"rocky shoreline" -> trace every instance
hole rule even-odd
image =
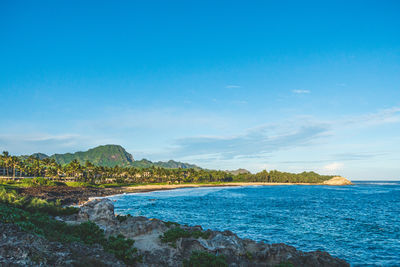
[[[138,253],[143,259],[137,266],[180,266],[196,251],[206,252],[215,255],[224,255],[228,266],[276,266],[280,264],[288,264],[284,266],[350,266],[346,261],[333,257],[329,253],[320,251],[306,252],[300,251],[293,247],[283,244],[268,244],[247,239],[242,239],[230,231],[205,231],[199,226],[191,227],[144,217],[134,217],[130,216],[120,217],[115,217],[113,201],[106,199],[96,199],[82,205],[78,214],[59,219],[71,224],[84,222],[89,220],[95,223],[105,231],[106,235],[116,235],[120,234],[135,241],[134,246],[138,249]],[[181,231],[187,233],[185,236],[169,242],[162,242],[162,236],[168,233]]]
[[[140,259],[133,266],[147,267],[166,266],[198,266],[187,264],[188,260],[198,253],[203,253],[209,257],[217,257],[224,260],[222,265],[204,265],[208,266],[239,266],[243,267],[280,266],[350,266],[347,262],[322,251],[304,252],[285,244],[269,244],[241,238],[230,231],[205,231],[199,226],[189,226],[143,217],[121,216],[115,215],[113,202],[106,198],[91,200],[80,207],[78,213],[72,215],[55,217],[55,219],[71,225],[77,225],[89,221],[93,222],[103,229],[106,236],[115,236],[122,235],[127,238],[134,240],[134,246]],[[0,223],[0,265],[5,266],[126,266],[126,264],[117,259],[98,245],[87,245],[80,243],[62,243],[50,241],[40,236],[22,231],[15,225],[6,223]]]
[[[167,190],[182,188],[204,187],[229,186],[252,186],[256,185],[263,186],[292,185],[330,185],[334,186],[351,185],[351,181],[339,176],[331,179],[320,184],[288,183],[272,183],[250,182],[235,183],[203,184],[184,184],[148,185],[113,187],[115,188],[84,187],[54,186],[41,186],[21,188],[17,189],[18,193],[25,196],[36,197],[50,201],[60,200],[63,205],[78,205],[83,203],[94,197],[102,197],[127,193],[134,193]]]

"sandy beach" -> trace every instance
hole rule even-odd
[[[63,205],[70,205],[81,204],[93,198],[110,196],[129,193],[135,193],[177,189],[186,188],[211,187],[222,187],[245,186],[268,186],[291,185],[330,185],[334,186],[347,185],[353,184],[348,180],[342,177],[335,177],[323,183],[274,183],[252,182],[238,182],[216,183],[188,184],[156,184],[142,185],[126,186],[106,188],[92,187],[80,187],[58,186],[40,186],[34,187],[18,188],[17,191],[24,196],[37,197],[52,201],[59,199]]]
[[[352,183],[348,180],[342,177],[335,177],[323,183],[277,183],[255,182],[236,182],[200,184],[177,184],[155,185],[143,185],[135,186],[119,187],[120,190],[126,193],[131,193],[146,192],[164,190],[169,190],[183,188],[211,187],[217,187],[222,186],[226,187],[237,186],[268,186],[291,185],[351,185]]]

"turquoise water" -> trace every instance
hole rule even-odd
[[[235,187],[192,188],[115,196],[110,198],[115,199],[116,213],[138,215],[191,225],[201,225],[204,229],[230,230],[242,237],[270,243],[285,243],[305,251],[324,250],[335,256],[345,259],[355,266],[365,265],[400,266],[400,182],[358,182],[352,186],[257,186]]]

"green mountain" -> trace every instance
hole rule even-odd
[[[54,159],[58,164],[64,165],[69,163],[75,159],[79,161],[81,164],[85,164],[86,161],[89,161],[95,165],[102,166],[113,167],[117,165],[123,167],[128,167],[147,168],[152,166],[166,168],[187,168],[202,169],[197,166],[192,164],[179,162],[171,160],[167,162],[157,161],[159,162],[153,162],[145,159],[134,161],[133,156],[125,150],[122,146],[116,145],[102,145],[104,146],[99,146],[84,152],[69,153],[61,154],[55,154],[49,157]],[[47,157],[47,155],[40,153],[36,153],[32,155],[41,159]]]
[[[202,169],[198,166],[193,164],[179,162],[172,160],[170,160],[166,162],[159,161],[157,162],[153,162],[146,159],[142,159],[142,160],[135,161],[130,165],[133,167],[142,168],[146,168],[154,166],[156,167],[167,168],[179,168],[186,169],[190,168],[197,169]]]
[[[186,169],[190,168],[197,169],[202,169],[196,165],[187,163],[178,162],[173,160],[169,160],[168,162],[164,162],[160,161],[153,163],[157,166],[165,168],[179,168]]]
[[[38,158],[36,159],[42,160],[46,158],[49,158],[49,156],[43,153],[35,153],[30,156],[33,156],[34,158]]]
[[[62,165],[67,164],[75,159],[79,161],[81,164],[85,164],[86,161],[89,161],[95,165],[102,166],[113,167],[117,165],[120,166],[128,166],[134,162],[132,155],[127,152],[122,146],[116,145],[102,145],[104,146],[99,146],[84,152],[69,153],[63,154],[55,154],[51,156],[56,162]]]

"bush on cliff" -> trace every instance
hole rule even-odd
[[[218,255],[218,256],[207,252],[199,251],[194,251],[189,259],[190,260],[185,260],[183,266],[186,267],[227,267],[228,265],[224,256],[222,255]]]
[[[195,231],[188,231],[183,229],[179,227],[175,227],[171,229],[170,229],[160,236],[161,242],[166,243],[173,247],[176,247],[176,241],[181,238],[191,238],[189,237],[195,238],[199,238],[208,239],[210,234],[210,233],[197,230]]]

